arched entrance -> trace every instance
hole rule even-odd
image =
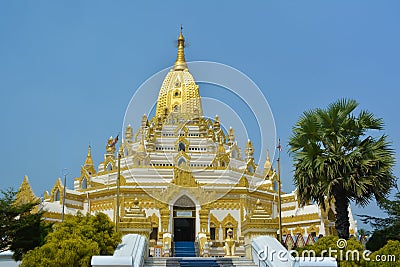
[[[175,203],[173,207],[173,227],[174,241],[195,241],[195,229],[196,209],[195,204],[188,196],[184,195],[178,199]]]

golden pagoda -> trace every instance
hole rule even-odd
[[[237,241],[236,255],[244,255],[246,245],[253,237],[263,234],[278,236],[278,195],[276,184],[278,179],[268,154],[263,169],[255,163],[253,143],[249,139],[243,152],[239,147],[232,127],[226,133],[219,124],[223,117],[204,118],[199,88],[186,63],[185,56],[185,39],[181,30],[178,39],[178,51],[176,60],[161,85],[157,101],[155,116],[151,118],[143,115],[140,127],[135,130],[128,124],[120,144],[113,144],[113,138],[106,140],[104,160],[95,167],[91,154],[91,147],[88,148],[86,160],[81,168],[80,175],[74,179],[74,188],[70,189],[66,188],[66,197],[62,198],[64,186],[59,178],[49,192],[46,192],[42,205],[47,220],[60,221],[63,204],[67,214],[104,212],[117,224],[121,225],[120,230],[126,233],[144,233],[152,247],[162,246],[164,237],[173,241],[195,241],[198,236],[204,236],[213,243],[210,252],[211,256],[221,256],[228,229],[233,230],[233,239]],[[322,210],[318,205],[312,204],[300,207],[296,192],[282,194],[282,209],[283,239],[288,235],[327,235],[333,232],[334,219],[331,215],[332,209]],[[350,212],[352,232],[357,227]],[[119,170],[117,152],[121,155]],[[119,194],[119,205],[117,205],[117,189]],[[119,174],[119,187],[116,182]]]

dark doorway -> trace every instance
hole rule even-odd
[[[211,227],[210,230],[210,240],[215,240],[216,231],[215,227]]]
[[[188,242],[194,242],[195,240],[196,228],[195,224],[196,216],[196,206],[192,199],[185,195],[182,195],[175,203],[173,209],[173,231],[174,241],[177,242],[185,241]]]
[[[193,218],[175,218],[174,221],[174,241],[194,241],[195,239],[195,219]]]
[[[152,240],[152,239],[157,241],[158,237],[158,228],[154,228],[153,226],[152,232],[150,234],[150,240]]]

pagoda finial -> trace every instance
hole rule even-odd
[[[263,174],[267,176],[268,176],[272,175],[273,171],[272,170],[272,165],[271,163],[269,154],[269,150],[267,148],[266,153],[266,159],[264,165]]]
[[[248,159],[253,158],[254,150],[254,148],[252,143],[250,139],[249,138],[245,148],[246,154],[246,155]]]
[[[93,161],[91,153],[91,147],[89,143],[88,148],[87,157],[85,161],[85,164],[83,165],[87,166],[91,166],[95,165],[93,163]]]
[[[176,61],[174,65],[174,70],[183,70],[187,69],[187,65],[185,59],[184,50],[185,44],[185,40],[182,33],[183,28],[181,24],[180,33],[180,34],[178,38],[178,52]]]
[[[87,174],[91,175],[95,173],[96,173],[96,171],[94,165],[94,164],[91,153],[91,147],[89,143],[88,147],[87,158],[86,156],[85,162],[81,169],[81,174],[83,175],[87,175]]]
[[[140,153],[146,153],[146,149],[144,143],[144,136],[142,133],[142,136],[140,140],[140,142],[137,148],[137,152]]]
[[[226,151],[223,144],[222,138],[220,135],[219,140],[219,144],[217,150],[217,154],[225,154],[226,152]]]

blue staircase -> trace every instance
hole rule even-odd
[[[176,256],[181,267],[217,267],[221,266],[217,263],[217,261],[211,258],[203,259],[205,258],[196,258],[196,255],[194,242],[186,241],[179,241],[174,243],[175,245],[174,249],[175,253],[175,258]]]
[[[178,242],[174,242],[175,247],[174,248],[175,253],[175,257],[196,257],[194,242],[188,241],[176,241]]]
[[[144,267],[205,267],[257,267],[252,260],[240,257],[236,258],[218,257],[219,258],[210,257],[206,258],[198,257],[190,257],[178,258],[176,257],[164,258],[151,257],[145,260]],[[278,265],[281,266],[288,266],[286,265]]]

